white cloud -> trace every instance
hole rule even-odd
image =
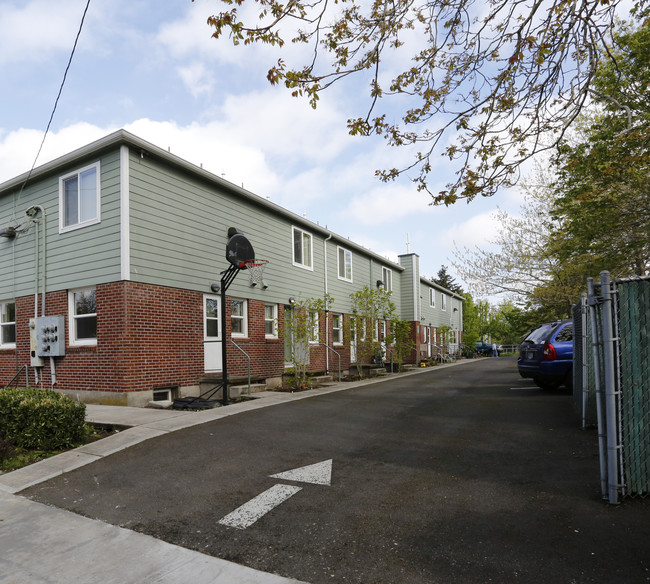
[[[363,225],[373,225],[377,226],[392,223],[413,215],[425,213],[428,208],[428,195],[416,191],[414,187],[392,184],[382,184],[354,197],[345,208],[343,212],[352,216]]]
[[[179,67],[178,72],[184,84],[195,98],[203,94],[211,92],[214,86],[214,82],[210,72],[204,64],[196,62],[184,67]]]
[[[85,3],[80,0],[57,0],[55,10],[51,0],[34,0],[26,3],[0,4],[0,64],[29,61],[41,61],[53,51],[70,50],[77,31]]]
[[[43,132],[31,129],[20,129],[0,135],[0,182],[3,182],[30,170],[43,139]],[[49,132],[36,164],[37,166],[100,138],[110,131],[85,123],[79,123],[67,127],[58,132]]]
[[[453,242],[458,248],[466,247],[470,249],[477,247],[483,248],[490,247],[492,242],[498,237],[499,224],[495,212],[492,211],[475,215],[464,221],[459,223],[455,223],[446,229],[440,232],[437,238],[437,244],[448,246],[449,242]]]

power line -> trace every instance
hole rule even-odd
[[[28,181],[36,165],[54,117],[67,77],[68,72],[70,68],[83,27],[86,15],[90,4],[90,0],[87,1],[79,27],[74,43],[63,77],[51,114],[38,151],[28,174],[21,188],[21,193]]]

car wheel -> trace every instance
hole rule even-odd
[[[567,389],[567,390],[572,391],[573,389],[573,372],[571,367],[567,373],[564,380],[564,384]]]
[[[560,386],[559,382],[555,381],[541,380],[536,378],[532,381],[540,388],[544,390],[550,390],[548,391],[556,390]]]

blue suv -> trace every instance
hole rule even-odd
[[[563,384],[570,390],[572,389],[573,375],[573,324],[571,320],[564,320],[544,324],[532,331],[520,345],[520,352],[518,360],[518,369],[521,376],[525,378],[531,378],[541,389],[556,389]]]

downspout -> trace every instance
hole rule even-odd
[[[46,250],[46,231],[47,227],[46,220],[46,214],[44,208],[39,205],[33,205],[25,212],[36,226],[35,237],[35,312],[34,317],[38,318],[38,285],[39,281],[38,272],[40,267],[42,275],[41,280],[42,284],[41,316],[46,316],[46,257],[47,259]],[[36,217],[40,210],[42,217],[42,222],[43,238],[42,236],[43,257],[41,262],[39,256],[39,224],[41,223]],[[53,357],[50,357],[51,381],[52,386],[56,384],[56,371]],[[36,377],[36,383],[38,383],[38,369],[35,367]]]
[[[46,222],[46,213],[42,206],[38,205],[34,205],[25,211],[36,226],[35,245],[36,246],[35,253],[36,262],[35,269],[35,317],[38,317],[38,292],[39,246],[39,220],[35,218],[39,210],[42,216],[43,236],[42,246],[43,248],[43,258],[41,267],[42,279],[42,292],[41,315],[45,317],[46,309],[46,232],[47,227]]]
[[[326,375],[329,371],[329,306],[326,302],[325,319],[326,324],[325,329],[326,360]],[[324,241],[324,287],[325,299],[327,302],[328,288],[328,273],[327,250],[327,243],[332,237],[331,233]]]

